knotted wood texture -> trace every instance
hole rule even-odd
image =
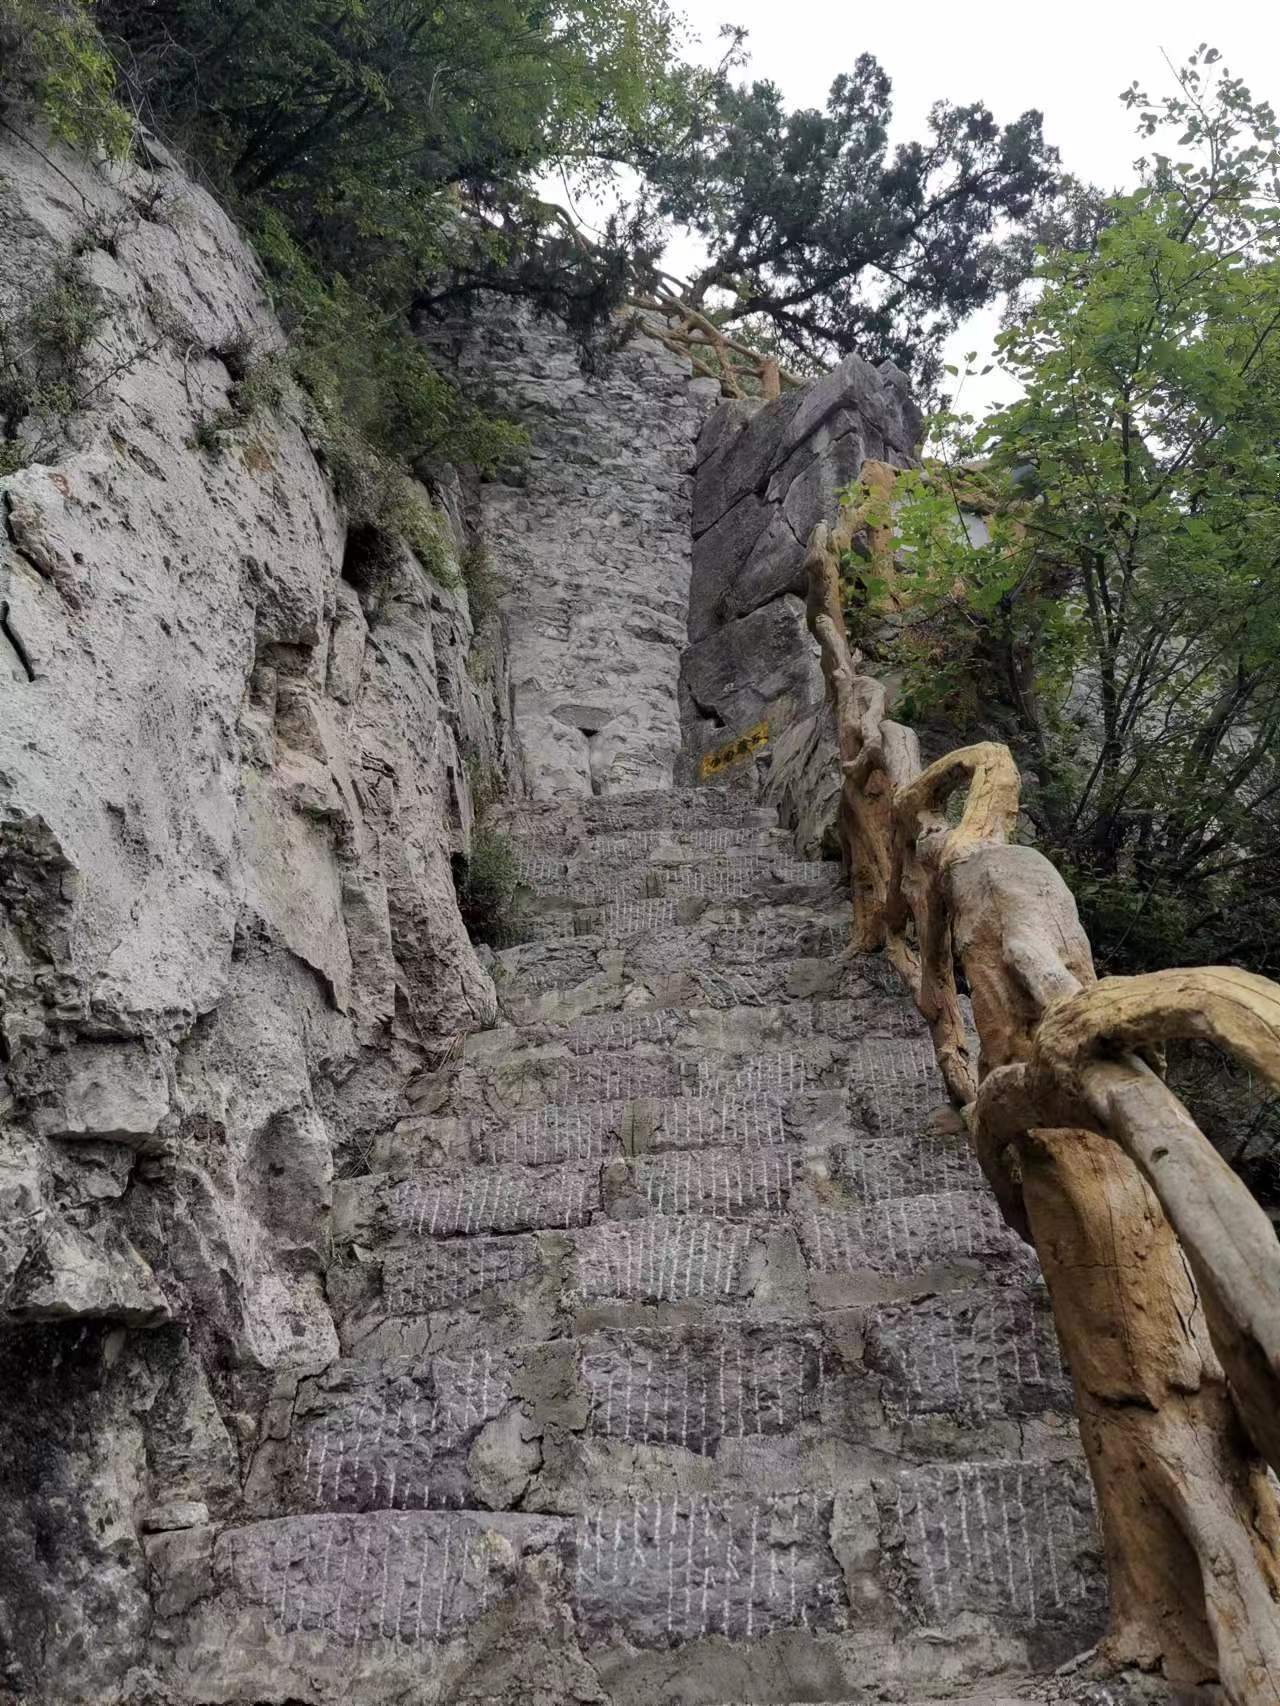
[[[962,748],[923,769],[915,733],[888,718],[884,685],[861,673],[846,636],[838,561],[861,531],[885,581],[892,581],[889,529],[871,522],[892,490],[897,471],[871,462],[861,472],[867,502],[811,534],[807,556],[808,612],[834,711],[843,781],[838,829],[852,879],[855,946],[886,951],[907,980],[930,1031],[949,1095],[965,1109],[977,1155],[1008,1222],[1037,1247],[1075,1386],[1082,1434],[1098,1498],[1111,1587],[1111,1625],[1098,1662],[1160,1671],[1175,1685],[1218,1680],[1235,1706],[1280,1706],[1280,1510],[1266,1466],[1280,1474],[1280,1244],[1266,1215],[1150,1065],[1170,1038],[1209,1039],[1280,1086],[1280,986],[1232,968],[1197,968],[1098,981],[1072,894],[1046,857],[1009,839],[1018,818],[1020,777],[1008,748],[990,742]],[[955,978],[959,961],[969,988],[979,1048],[974,1064]],[[958,823],[947,820],[948,801],[965,790]]]

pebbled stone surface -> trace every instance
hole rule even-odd
[[[512,587],[502,603],[510,639],[510,682],[526,791],[539,800],[670,786],[681,741],[676,694],[688,603],[691,549],[689,532],[694,446],[706,413],[706,399],[678,359],[650,337],[633,336],[586,374],[574,339],[564,327],[497,299],[464,322],[422,329],[464,382],[502,399],[503,411],[525,423],[533,452],[519,483],[486,482],[479,491],[483,530],[493,567]]]

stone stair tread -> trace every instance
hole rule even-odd
[[[945,1094],[925,1027],[884,959],[852,953],[841,867],[792,859],[775,814],[727,792],[691,791],[527,805],[500,813],[535,897],[525,927],[541,935],[494,956],[502,1021],[408,1086],[410,1112],[334,1190],[339,1249],[326,1281],[344,1353],[325,1370],[280,1377],[251,1458],[252,1508],[279,1515],[212,1536],[213,1593],[193,1607],[189,1649],[207,1657],[265,1623],[281,1657],[280,1691],[326,1654],[385,1691],[484,1702],[489,1684],[458,1695],[448,1655],[496,1639],[519,1667],[518,1619],[549,1596],[603,1695],[717,1706],[750,1675],[748,1698],[783,1700],[794,1675],[813,1699],[882,1693],[929,1703],[952,1680],[972,1706],[1032,1706],[988,1676],[1077,1651],[1097,1634],[1102,1597],[1096,1528],[1054,1327],[1034,1254],[1005,1226]]]
[[[521,1610],[549,1593],[564,1607],[568,1634],[582,1652],[601,1652],[601,1674],[619,1662],[641,1677],[647,1652],[665,1657],[677,1643],[742,1643],[749,1649],[786,1634],[790,1661],[826,1653],[830,1671],[861,1687],[868,1681],[866,1643],[855,1638],[873,1607],[903,1643],[947,1632],[990,1655],[993,1637],[1035,1637],[1041,1649],[1075,1650],[1096,1636],[1101,1615],[1097,1540],[1086,1475],[1077,1464],[998,1462],[922,1466],[833,1495],[804,1491],[727,1499],[718,1493],[615,1500],[570,1518],[484,1510],[331,1513],[267,1519],[200,1535],[159,1536],[149,1552],[161,1603],[185,1611],[169,1635],[210,1676],[233,1675],[249,1635],[271,1642],[279,1690],[287,1689],[293,1668],[322,1653],[360,1673],[376,1660],[384,1686],[398,1664],[422,1681],[423,1652],[467,1633],[470,1644],[509,1641]],[[182,1563],[192,1547],[206,1549],[208,1592],[182,1600]],[[716,1698],[714,1680],[706,1676],[695,1699]]]
[[[923,1131],[909,1135],[865,1138],[850,1132],[830,1142],[807,1138],[744,1149],[738,1144],[721,1143],[549,1162],[532,1168],[517,1161],[477,1164],[467,1156],[441,1161],[424,1171],[396,1169],[336,1182],[335,1221],[339,1236],[366,1241],[371,1229],[398,1230],[414,1237],[441,1237],[583,1225],[602,1218],[634,1219],[648,1213],[717,1213],[732,1219],[785,1209],[794,1190],[824,1219],[888,1200],[959,1191],[981,1194],[986,1185],[971,1148],[951,1134]]]
[[[611,832],[583,830],[579,839],[548,850],[545,843],[516,832],[509,835],[518,861],[547,860],[552,867],[562,861],[586,858],[626,863],[639,862],[652,855],[698,857],[776,849],[794,857],[794,839],[787,830],[753,821],[700,828],[646,828]],[[526,879],[536,885],[538,876],[531,872]]]
[[[1023,1677],[1004,1687],[943,1695],[902,1692],[900,1687],[876,1695],[874,1704],[865,1695],[823,1700],[822,1706],[1067,1706],[1078,1700],[1081,1706],[1146,1706],[1154,1700],[1164,1706],[1170,1695],[1156,1678],[1137,1676],[1121,1679],[1108,1675],[1105,1681],[1092,1680],[1085,1674],[1075,1683],[1055,1674],[1048,1677]],[[717,1702],[714,1706],[751,1706],[750,1702]],[[812,1702],[780,1702],[778,1706],[812,1706]]]
[[[572,845],[550,851],[517,836],[510,838],[521,881],[539,891],[547,882],[558,882],[568,869],[628,871],[635,868],[679,866],[747,857],[792,862],[796,857],[791,837],[784,830],[747,827],[741,829],[645,830],[608,835],[588,835]]]
[[[793,1195],[785,1211],[726,1216],[707,1213],[650,1214],[516,1232],[428,1238],[405,1226],[377,1232],[355,1260],[330,1269],[328,1293],[347,1353],[373,1357],[468,1345],[502,1345],[532,1338],[558,1338],[608,1327],[799,1321],[826,1314],[985,1285],[998,1289],[1034,1285],[1040,1276],[1033,1254],[1001,1222],[989,1192],[954,1190],[885,1199],[838,1211],[817,1206],[811,1195]]]
[[[547,1103],[497,1119],[464,1115],[417,1115],[405,1119],[371,1151],[368,1172],[412,1171],[425,1164],[447,1168],[466,1164],[544,1166],[576,1161],[604,1161],[625,1155],[718,1146],[730,1142],[749,1149],[792,1141],[800,1135],[781,1099],[761,1093],[727,1093],[718,1097],[671,1096],[612,1101]]]
[[[520,882],[536,889],[535,911],[549,913],[563,910],[572,920],[574,934],[604,927],[593,920],[617,903],[667,897],[688,898],[768,897],[776,889],[833,889],[844,884],[844,869],[838,862],[799,860],[792,854],[779,849],[729,853],[706,853],[690,850],[683,860],[651,855],[624,862],[583,854],[559,859],[541,854],[529,856],[519,862]]]
[[[746,1028],[737,1036],[712,1024],[663,1039],[658,1035],[617,1047],[591,1047],[590,1039],[574,1048],[530,1030],[525,1045],[479,1049],[409,1087],[408,1098],[415,1112],[383,1144],[383,1154],[438,1135],[448,1146],[474,1151],[474,1140],[503,1129],[534,1132],[557,1121],[551,1110],[607,1105],[620,1111],[610,1133],[639,1143],[647,1106],[669,1111],[675,1101],[708,1101],[719,1106],[749,1098],[758,1106],[776,1109],[790,1133],[813,1136],[866,1134],[907,1140],[949,1123],[958,1128],[927,1040],[918,1036],[865,1036],[848,1042],[814,1027],[801,1011],[799,1033],[789,1038]],[[584,1115],[564,1115],[568,1125],[581,1127]],[[458,1121],[435,1132],[423,1122]]]
[[[523,801],[493,809],[490,820],[522,840],[552,844],[571,836],[611,835],[635,830],[745,828],[773,829],[779,826],[776,808],[757,805],[743,796],[706,788],[554,801]]]
[[[427,1084],[413,1087],[409,1097],[419,1109],[500,1120],[507,1114],[548,1105],[590,1101],[623,1102],[678,1096],[718,1098],[727,1093],[764,1092],[786,1100],[823,1089],[844,1090],[850,1070],[841,1046],[810,1036],[783,1047],[717,1047],[698,1042],[681,1049],[663,1043],[571,1053],[540,1047],[478,1060],[463,1058]],[[914,1046],[905,1041],[896,1046],[909,1052]],[[909,1063],[902,1068],[904,1080],[909,1080]],[[873,1094],[875,1085],[869,1082],[865,1093]]]
[[[894,1153],[884,1145],[894,1146],[912,1173],[934,1161],[963,1170],[976,1189],[979,1183],[976,1161],[964,1140],[954,1132],[951,1110],[941,1109],[896,1131],[871,1133],[861,1115],[850,1115],[845,1097],[832,1091],[790,1098],[764,1091],[728,1091],[718,1095],[657,1097],[610,1101],[547,1103],[498,1118],[481,1115],[422,1115],[405,1118],[367,1157],[362,1176],[411,1175],[431,1168],[440,1178],[474,1167],[548,1168],[573,1163],[610,1161],[731,1148],[740,1155],[786,1146],[866,1149],[868,1163],[877,1168]]]
[[[877,993],[856,998],[786,997],[766,1005],[750,1004],[739,1007],[712,1007],[696,1001],[635,1006],[589,1013],[565,1019],[552,1017],[499,1025],[467,1036],[454,1060],[474,1064],[493,1057],[505,1061],[524,1051],[557,1049],[575,1055],[664,1044],[739,1050],[795,1037],[828,1039],[852,1045],[904,1038],[918,1039],[923,1050],[930,1046],[926,1026],[920,1016]]]
[[[699,901],[666,902],[659,906],[701,909],[695,922],[645,929],[610,942],[601,936],[579,936],[513,945],[498,952],[494,965],[500,1008],[509,1018],[522,1020],[625,1006],[706,1004],[711,1007],[747,1006],[809,996],[877,995],[903,1005],[907,995],[891,966],[877,957],[852,953],[847,947],[848,925],[845,909],[829,915],[795,907],[712,908]]]
[[[798,1322],[595,1330],[572,1338],[478,1346],[370,1361],[343,1357],[319,1374],[279,1377],[250,1482],[256,1512],[469,1507],[576,1512],[640,1474],[677,1488],[706,1487],[709,1469],[725,1491],[754,1491],[762,1465],[773,1479],[787,1475],[791,1490],[839,1489],[851,1472],[865,1478],[897,1471],[905,1459],[968,1461],[1003,1456],[1030,1437],[1033,1455],[1058,1458],[1079,1453],[1067,1425],[1072,1397],[1058,1357],[1046,1297],[1035,1288],[977,1288],[913,1302],[867,1307],[854,1316]]]
[[[527,942],[503,945],[503,956],[523,947],[542,951],[559,942],[570,944],[582,940],[611,950],[626,945],[633,952],[642,952],[645,942],[661,941],[666,946],[727,963],[751,963],[778,955],[838,955],[848,940],[847,909],[831,907],[829,917],[805,904],[803,884],[799,898],[794,885],[778,884],[778,891],[730,893],[711,896],[694,894],[622,899],[597,907],[579,910],[566,906],[529,914],[518,926],[539,933]],[[824,884],[808,885],[808,893],[816,901],[840,892]]]

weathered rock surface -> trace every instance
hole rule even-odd
[[[687,621],[691,548],[689,526],[694,446],[706,412],[705,382],[690,382],[686,368],[656,341],[636,335],[587,375],[573,339],[560,327],[505,304],[494,304],[458,327],[422,329],[462,375],[526,425],[534,448],[520,484],[488,483],[481,493],[484,538],[495,570],[509,582],[511,701],[527,791],[537,800],[670,786],[681,741],[676,692]]]
[[[1139,1706],[1156,1688],[1040,1677],[1098,1635],[1105,1601],[1095,1521],[1057,1344],[1035,1260],[1003,1224],[944,1099],[923,1025],[885,962],[847,952],[848,892],[822,848],[832,761],[786,545],[859,454],[909,455],[915,416],[896,379],[850,364],[782,406],[717,409],[703,432],[697,525],[746,553],[686,664],[684,759],[732,721],[771,718],[767,803],[748,763],[722,788],[673,791],[699,388],[642,340],[591,379],[557,330],[499,313],[449,335],[467,371],[526,414],[535,444],[530,479],[480,494],[492,555],[514,575],[510,696],[497,632],[483,688],[468,670],[469,610],[407,556],[371,590],[295,406],[227,432],[216,458],[189,441],[229,390],[225,352],[279,341],[250,260],[218,208],[169,166],[104,176],[71,157],[0,146],[1,307],[57,253],[76,245],[109,301],[109,375],[58,456],[1,481],[0,777],[0,1696],[47,1706],[336,1706],[639,1706],[911,1699],[923,1706]],[[528,941],[482,957],[461,929],[449,869],[472,827],[464,760],[502,765],[513,699],[528,797],[493,814],[518,844]]]
[[[175,168],[99,169],[53,144],[7,131],[0,140],[0,314],[31,300],[53,267],[75,257],[107,309],[84,376],[85,405],[61,446],[0,480],[0,1063],[0,1350],[9,1372],[0,1406],[0,1514],[11,1540],[0,1576],[0,1676],[25,1699],[117,1699],[150,1623],[144,1548],[177,1558],[239,1492],[229,1371],[323,1365],[339,1347],[325,1286],[335,1165],[406,1111],[403,1088],[433,1042],[492,1018],[495,992],[459,918],[450,866],[471,830],[463,757],[500,761],[502,681],[478,689],[465,665],[472,635],[464,594],[442,589],[408,554],[373,588],[348,557],[344,524],[297,399],[223,433],[220,452],[198,446],[197,429],[227,403],[232,369],[281,346],[254,262],[222,210]]]
[[[854,355],[805,390],[791,390],[772,403],[742,402],[723,405],[711,415],[699,438],[693,494],[693,545],[688,631],[680,684],[684,749],[679,775],[692,780],[701,754],[763,720],[769,724],[769,749],[753,765],[765,799],[778,807],[801,852],[811,856],[830,843],[839,773],[816,647],[807,633],[803,609],[805,544],[815,524],[836,519],[840,491],[854,481],[867,457],[907,466],[916,452],[923,422],[898,371],[885,363],[878,371]]]

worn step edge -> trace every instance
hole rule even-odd
[[[1073,1651],[1099,1631],[1104,1604],[1097,1534],[1086,1474],[1077,1465],[1000,1462],[917,1467],[832,1497],[806,1492],[727,1501],[717,1495],[607,1504],[574,1519],[477,1511],[295,1516],[153,1537],[147,1551],[157,1584],[157,1614],[166,1635],[229,1679],[243,1662],[290,1661],[292,1637],[306,1654],[389,1656],[463,1638],[483,1646],[509,1632],[520,1605],[535,1608],[549,1591],[569,1613],[562,1638],[635,1675],[647,1658],[706,1642],[753,1648],[786,1631],[792,1659],[876,1628],[896,1646],[924,1635],[933,1641],[1035,1635],[1046,1653]],[[1005,1670],[1010,1654],[992,1651],[988,1669]],[[841,1669],[867,1649],[856,1639]],[[713,1677],[694,1698],[714,1698]]]
[[[900,1304],[871,1306],[838,1319],[805,1325],[770,1324],[598,1331],[580,1337],[396,1357],[376,1362],[343,1357],[318,1374],[279,1374],[262,1416],[245,1501],[254,1512],[487,1507],[569,1512],[647,1473],[684,1488],[754,1484],[758,1474],[799,1476],[791,1490],[837,1489],[849,1474],[882,1472],[905,1459],[1077,1455],[1070,1384],[1062,1368],[1047,1298],[1035,1288],[980,1289]]]

